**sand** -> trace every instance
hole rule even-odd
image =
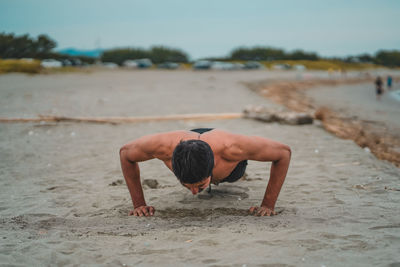
[[[398,118],[400,114],[400,100],[397,96],[400,92],[397,88],[398,82],[393,90],[387,91],[379,101],[374,95],[375,90],[373,77],[343,77],[339,79],[324,79],[320,78],[296,81],[268,81],[248,83],[248,87],[263,96],[293,111],[304,112],[318,119],[326,130],[341,138],[352,140],[361,147],[366,149],[382,160],[388,160],[400,168],[400,122]],[[392,71],[392,77],[396,72]]]
[[[365,121],[371,121],[378,125],[384,124],[384,127],[388,128],[388,131],[400,138],[400,100],[398,100],[394,97],[395,91],[400,90],[400,83],[396,83],[391,91],[386,89],[380,101],[377,101],[375,93],[375,85],[372,83],[362,83],[360,84],[331,87],[317,87],[307,91],[307,93],[313,100],[316,103],[320,106],[325,106],[341,113],[347,114]]]
[[[0,263],[7,266],[14,265],[46,266],[50,265],[153,266],[158,265],[177,266],[384,266],[400,264],[400,212],[399,169],[389,162],[379,160],[351,141],[340,139],[325,131],[319,124],[299,126],[268,124],[245,119],[206,121],[175,121],[109,125],[81,123],[0,123]],[[245,83],[279,79],[292,81],[301,78],[329,78],[325,72],[308,72],[300,74],[295,72],[241,71],[236,72],[150,71],[108,71],[89,74],[22,75],[12,74],[0,76],[0,117],[33,117],[39,114],[73,116],[144,116],[193,113],[240,112],[247,104],[278,106],[246,87]],[[214,187],[211,195],[205,192],[195,196],[181,186],[173,175],[161,162],[154,160],[140,164],[143,179],[157,179],[159,185],[154,189],[146,186],[144,190],[147,202],[156,208],[155,217],[143,218],[127,216],[131,202],[119,165],[118,151],[123,144],[144,134],[205,126],[215,127],[243,134],[258,135],[278,140],[291,146],[293,153],[290,169],[277,204],[278,215],[271,217],[249,217],[246,211],[250,206],[260,204],[268,179],[269,163],[249,162],[246,180]],[[356,76],[360,73],[347,73]]]

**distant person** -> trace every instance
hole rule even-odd
[[[120,157],[123,174],[133,202],[133,209],[128,215],[143,216],[152,216],[155,211],[154,207],[147,205],[144,197],[140,179],[140,172],[138,163],[156,158],[162,161],[175,175],[181,184],[195,195],[213,184],[217,184],[226,182],[231,183],[240,179],[245,174],[247,160],[252,160],[264,162],[272,162],[269,179],[265,194],[260,206],[254,206],[250,208],[249,212],[261,216],[275,215],[274,207],[287,173],[292,152],[288,146],[272,140],[260,137],[235,134],[216,129],[206,128],[201,128],[188,131],[184,130],[148,135],[135,140],[123,146],[120,151]]]
[[[383,84],[382,80],[380,76],[379,75],[375,81],[376,89],[376,96],[377,100],[380,100],[381,98],[382,93],[383,95]]]
[[[392,86],[392,78],[389,74],[387,77],[387,86],[388,90],[391,90]]]

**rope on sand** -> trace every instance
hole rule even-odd
[[[244,115],[241,113],[206,113],[202,114],[180,114],[160,116],[153,116],[131,117],[76,117],[54,116],[47,116],[39,115],[39,117],[33,118],[0,118],[0,123],[15,123],[38,122],[73,122],[96,123],[109,123],[113,124],[124,123],[135,123],[140,122],[159,121],[182,120],[208,120],[229,119],[233,119],[240,118]]]

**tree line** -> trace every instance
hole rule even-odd
[[[249,48],[241,47],[233,50],[230,54],[228,58],[230,60],[244,60],[249,61],[247,60],[261,61],[284,60],[317,60],[321,58],[315,53],[309,52],[305,52],[301,50],[295,50],[297,51],[287,53],[282,49],[267,47],[259,47]]]
[[[85,62],[90,64],[94,63],[95,59],[89,57],[81,56],[71,56],[58,53],[53,50],[58,45],[55,41],[48,36],[44,34],[39,35],[37,38],[33,38],[26,34],[17,36],[12,33],[8,34],[4,33],[0,33],[0,58],[5,59],[19,59],[23,58],[44,59],[53,58],[51,59],[64,60],[79,59],[80,61]]]
[[[372,63],[389,67],[400,67],[400,51],[396,50],[381,50],[374,54],[376,55],[364,54],[354,56],[350,56],[343,58],[324,58],[320,57],[317,53],[311,52],[306,52],[302,50],[296,50],[292,52],[286,52],[282,49],[273,48],[267,47],[263,47],[245,48],[241,47],[233,50],[230,54],[225,60],[251,60],[260,61],[283,60],[310,60],[314,61],[324,59],[330,59],[342,61],[347,62],[353,62]]]
[[[381,50],[373,55],[368,54],[364,54],[342,58],[322,58],[317,53],[300,50],[296,50],[292,52],[287,52],[282,49],[269,47],[256,46],[251,48],[245,47],[240,47],[233,50],[227,57],[213,58],[214,60],[231,61],[261,61],[284,60],[313,60],[328,59],[339,60],[345,62],[365,62],[377,64],[389,67],[400,67],[400,50]],[[6,59],[11,58],[30,58],[41,59],[52,58],[60,60],[64,59],[77,58],[86,63],[93,63],[96,59],[83,56],[72,56],[60,54],[54,51],[57,45],[55,41],[45,34],[40,35],[36,38],[32,38],[28,34],[17,36],[13,34],[0,33],[0,58]],[[189,58],[187,53],[179,49],[170,48],[162,46],[155,46],[149,49],[135,48],[118,48],[105,50],[100,57],[100,60],[104,62],[113,62],[117,64],[122,65],[125,60],[130,60],[148,58],[154,63],[172,62],[183,63],[189,62]]]
[[[151,60],[152,62],[157,64],[165,62],[171,62],[184,63],[188,62],[188,55],[184,52],[178,49],[174,49],[161,46],[154,46],[148,50],[139,48],[120,48],[108,50],[104,51],[100,59],[104,62],[112,62],[117,64],[122,65],[125,60],[130,60],[147,58]]]

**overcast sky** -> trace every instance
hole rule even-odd
[[[43,33],[47,34],[57,42],[57,49],[74,47],[80,49],[123,47],[137,47],[148,48],[153,45],[164,45],[185,50],[193,59],[210,56],[226,56],[234,48],[241,46],[251,47],[256,45],[277,47],[290,51],[297,49],[316,52],[323,56],[338,56],[353,55],[367,52],[372,54],[381,49],[400,49],[400,0],[283,0],[279,1],[259,0],[249,0],[245,1],[229,0],[116,0],[109,1],[92,0],[0,0],[0,32],[23,34],[27,33],[34,37]]]

